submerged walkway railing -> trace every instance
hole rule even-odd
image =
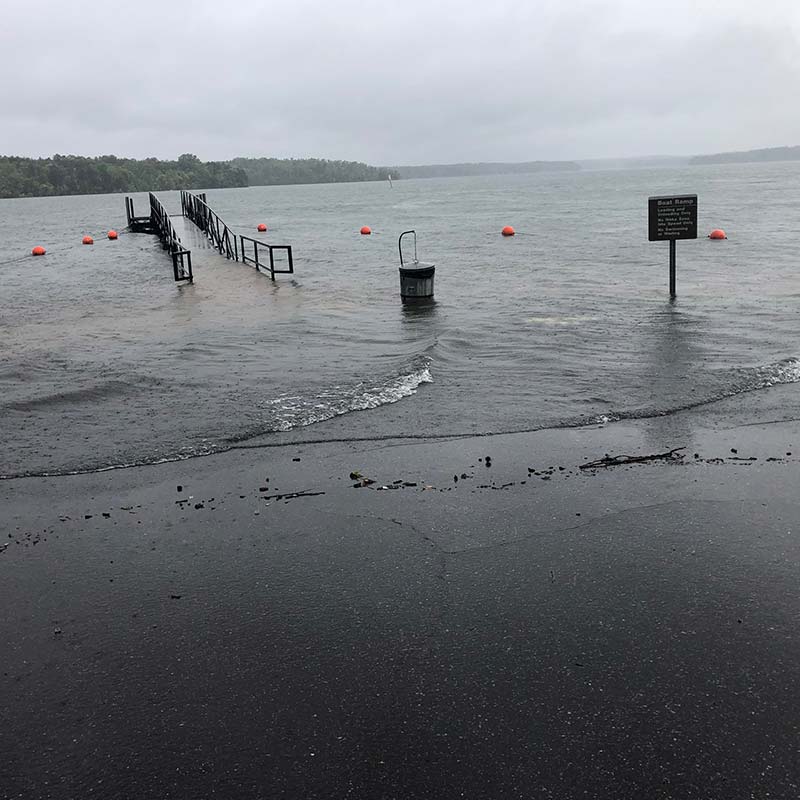
[[[207,204],[205,194],[195,195],[185,191],[181,191],[181,206],[183,215],[191,220],[200,230],[204,232],[218,251],[229,259],[239,260],[236,235],[216,213]]]
[[[272,281],[276,274],[294,274],[292,250],[291,245],[274,245],[235,233],[208,204],[204,193],[196,195],[186,191],[181,191],[181,212],[204,232],[215,247],[227,258],[253,265],[259,271],[269,271]],[[285,254],[285,260],[280,257],[281,253]]]
[[[154,234],[158,236],[164,249],[168,250],[173,262],[174,281],[185,281],[193,282],[191,251],[185,248],[176,232],[169,216],[164,207],[155,195],[149,192],[150,215],[146,217],[136,217],[132,197],[125,198],[128,227],[133,232],[140,232]]]
[[[241,256],[243,263],[253,264],[258,270],[269,269],[273,281],[275,274],[294,274],[292,248],[288,245],[272,245],[247,237],[240,235],[241,251]],[[286,252],[285,268],[276,267],[276,253]],[[268,249],[268,266],[260,261],[259,254],[259,247]],[[248,255],[245,243],[252,244],[252,256]]]
[[[133,198],[125,196],[125,203],[128,229],[135,233],[154,233],[151,216],[139,217],[135,216]]]

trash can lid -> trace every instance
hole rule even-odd
[[[400,265],[400,269],[405,272],[424,271],[435,269],[435,264],[416,261],[407,262]]]
[[[399,268],[400,275],[403,277],[424,279],[433,276],[435,272],[435,265],[421,262],[412,262],[410,266],[405,264]]]

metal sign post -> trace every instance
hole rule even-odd
[[[650,241],[669,241],[669,286],[671,299],[676,298],[676,240],[681,239],[697,239],[697,195],[655,196],[648,199],[648,232]]]
[[[669,285],[670,297],[673,298],[676,296],[676,239],[669,239]]]

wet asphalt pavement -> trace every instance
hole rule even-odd
[[[712,433],[673,428],[669,435],[636,425],[410,446],[300,446],[243,452],[144,469],[53,479],[27,479],[0,483],[5,512],[0,555],[0,797],[5,798],[507,798],[791,798],[799,795],[800,603],[800,507],[792,502],[800,471],[793,447],[797,423]],[[685,445],[684,458],[591,470],[579,466],[607,453],[656,454]]]

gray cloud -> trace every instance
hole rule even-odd
[[[0,34],[0,69],[7,78],[0,86],[3,121],[0,131],[0,152],[30,155],[69,153],[172,157],[187,150],[209,159],[239,155],[318,156],[390,164],[475,160],[512,160],[704,152],[800,142],[800,113],[793,102],[800,88],[800,9],[794,0],[772,0],[758,6],[737,0],[673,0],[659,4],[623,0],[519,3],[506,0],[477,4],[412,0],[375,3],[305,1],[290,3],[138,2],[131,6],[88,1],[57,5],[11,0]]]

